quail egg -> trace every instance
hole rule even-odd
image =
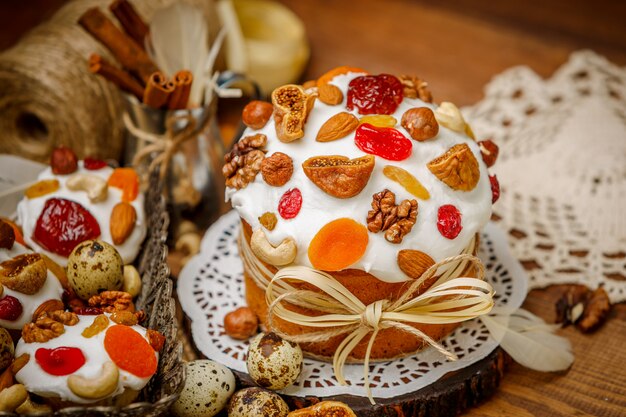
[[[289,408],[283,399],[277,394],[273,392],[256,387],[252,387],[241,390],[235,393],[232,397],[228,405],[228,417],[286,417],[289,413]]]
[[[73,250],[68,259],[67,270],[67,276],[72,287],[79,297],[86,300],[104,290],[118,290],[122,288],[123,282],[123,262],[121,256],[113,246],[105,242],[98,240],[88,240],[77,245]]]
[[[302,371],[303,355],[299,345],[285,340],[274,333],[261,333],[251,340],[248,351],[247,364],[248,373],[255,382],[262,387],[274,390],[280,390],[294,383]]]
[[[227,405],[228,401],[235,389],[235,378],[232,372],[226,367],[210,360],[197,360],[185,364],[186,370],[186,381],[178,399],[174,404],[172,409],[175,415],[179,417],[211,417],[216,415]]]

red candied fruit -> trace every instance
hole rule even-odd
[[[98,307],[80,307],[73,309],[74,310],[72,311],[78,315],[98,315],[103,314],[103,309]]]
[[[295,218],[298,214],[301,208],[302,204],[302,194],[298,188],[294,188],[289,190],[284,193],[279,202],[278,211],[282,218],[286,219],[290,219]]]
[[[88,170],[99,170],[107,166],[107,165],[106,161],[105,161],[98,159],[88,157],[84,159],[83,164],[84,168]]]
[[[438,208],[438,219],[437,226],[440,233],[448,239],[454,239],[458,236],[462,229],[461,218],[461,214],[455,206],[451,205],[444,205]]]
[[[44,371],[51,375],[58,376],[62,376],[72,374],[83,366],[86,361],[85,356],[79,348],[71,347],[58,347],[53,349],[39,348],[35,353],[35,358],[37,362]]]
[[[22,305],[18,299],[12,296],[8,295],[1,299],[0,300],[0,319],[8,321],[14,321],[18,319],[21,315],[23,311]]]
[[[97,221],[90,212],[77,202],[58,198],[52,198],[46,201],[44,208],[37,221],[33,235],[33,240],[49,251],[65,257],[68,257],[76,245],[86,240],[95,239],[100,236],[101,232]]]
[[[392,128],[377,127],[367,123],[363,123],[357,128],[355,136],[355,143],[359,149],[369,154],[372,154],[388,160],[399,161],[407,159],[411,155],[412,149],[412,142],[397,130]]]
[[[496,176],[497,175],[490,175],[489,178],[491,187],[492,195],[492,204],[496,202],[499,199],[500,195],[500,187],[499,182]]]
[[[403,87],[399,79],[392,75],[386,74],[368,75],[356,77],[349,83],[347,97],[347,109],[352,110],[356,107],[361,115],[369,114],[381,114],[388,115],[394,113],[397,108],[402,101],[403,97]]]

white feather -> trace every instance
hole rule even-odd
[[[488,315],[479,317],[494,338],[499,341],[500,345],[516,362],[530,369],[547,372],[560,371],[568,369],[574,361],[571,345],[568,339],[554,334],[558,326],[545,324],[542,319],[523,309],[519,309],[512,313],[502,310],[495,309]]]

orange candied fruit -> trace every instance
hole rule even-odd
[[[104,341],[104,346],[106,351],[111,359],[119,368],[128,372],[140,378],[147,378],[152,376],[157,370],[157,358],[154,349],[142,335],[129,326],[121,325],[114,325],[106,330]]]
[[[130,203],[135,200],[139,192],[139,179],[136,171],[132,168],[116,168],[108,179],[108,185],[122,190],[122,201]]]
[[[317,85],[318,87],[325,84],[329,83],[333,78],[337,76],[346,74],[350,72],[359,73],[364,73],[369,74],[369,72],[363,69],[356,67],[344,66],[340,66],[330,70],[317,79]]]
[[[309,259],[314,268],[325,271],[337,271],[345,269],[359,260],[365,253],[368,243],[368,233],[365,226],[349,218],[340,218],[326,224],[319,230],[310,243],[308,253]]]

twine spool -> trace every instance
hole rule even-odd
[[[30,159],[46,162],[53,147],[63,144],[74,149],[80,159],[88,156],[119,159],[122,153],[125,131],[122,119],[124,104],[117,88],[110,83],[90,73],[87,68],[87,59],[91,53],[97,53],[114,62],[113,58],[105,48],[92,38],[76,23],[81,14],[90,7],[98,6],[110,16],[108,6],[112,0],[75,0],[63,7],[47,22],[33,29],[14,47],[0,54],[0,130],[2,137],[0,141],[0,153],[16,154]],[[156,10],[171,4],[176,0],[130,0],[147,22]],[[219,26],[210,0],[178,0],[200,7],[210,21],[209,26],[213,37]]]

